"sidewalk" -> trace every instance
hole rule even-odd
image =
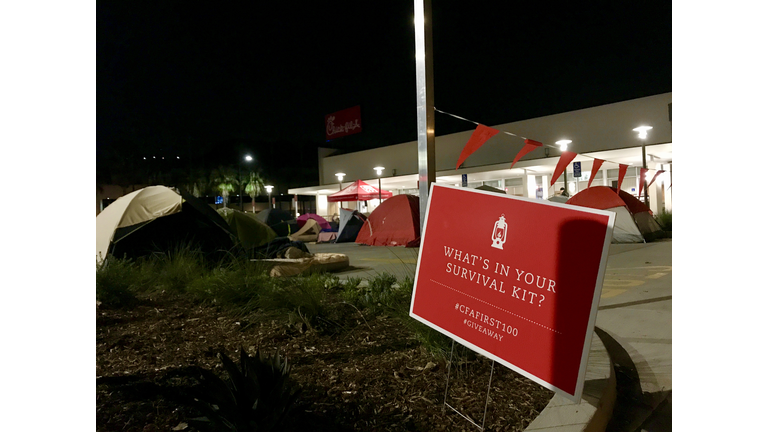
[[[672,348],[672,240],[641,244],[611,244],[587,374],[588,374],[583,401],[578,405],[556,396],[527,430],[540,432],[589,431],[633,431],[662,432],[671,431]],[[378,273],[386,271],[399,277],[415,273],[418,248],[369,247],[351,243],[307,245],[311,253],[332,252],[348,254],[351,268],[335,274],[342,278],[353,277],[368,278]]]

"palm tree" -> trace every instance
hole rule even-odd
[[[248,193],[252,200],[252,210],[255,214],[255,197],[261,194],[265,190],[264,186],[264,182],[262,178],[257,174],[253,172],[250,172],[250,177],[245,187],[245,192]]]
[[[236,191],[239,184],[239,180],[236,172],[235,172],[230,168],[220,167],[211,173],[211,186],[216,190],[220,192],[223,199],[224,207],[227,207],[229,193]]]

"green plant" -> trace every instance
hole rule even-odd
[[[655,217],[657,221],[664,231],[672,231],[672,212],[665,209],[662,209],[660,213]]]
[[[116,308],[130,306],[136,303],[137,299],[134,292],[136,285],[141,285],[141,280],[137,266],[133,261],[126,259],[116,259],[111,257],[97,265],[96,274],[96,299],[102,306]]]
[[[380,273],[368,280],[367,286],[363,284],[355,288],[352,288],[345,291],[345,297],[352,303],[362,308],[367,309],[375,313],[388,312],[397,315],[407,314],[411,293],[412,283],[398,283],[397,279],[394,275],[387,273]]]
[[[258,302],[259,295],[270,288],[274,282],[269,276],[264,266],[241,259],[233,258],[206,272],[189,283],[187,292],[195,298],[202,301],[209,301],[228,308],[237,314],[243,315],[252,312],[259,307]]]
[[[203,369],[198,379],[200,384],[192,390],[192,403],[204,416],[190,419],[190,424],[203,431],[230,431],[235,432],[276,430],[295,403],[301,390],[293,388],[289,381],[290,366],[287,361],[276,352],[271,357],[258,351],[255,357],[249,357],[241,347],[239,367],[222,352],[218,355],[227,374],[227,379],[220,378],[212,372]]]
[[[302,323],[308,328],[312,328],[320,324],[328,324],[327,320],[322,319],[327,314],[331,293],[325,286],[328,281],[327,275],[316,274],[308,276],[295,278],[273,279],[270,287],[263,292],[258,301],[259,306],[264,310],[288,312],[290,324]]]
[[[188,244],[182,244],[165,253],[157,253],[153,255],[151,260],[146,264],[152,266],[156,277],[156,287],[176,292],[184,292],[191,281],[201,277],[205,272],[205,256],[199,248],[194,248]]]

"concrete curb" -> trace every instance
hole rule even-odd
[[[616,380],[610,356],[599,337],[593,333],[585,380],[585,386],[581,401],[577,404],[559,395],[555,395],[540,414],[524,431],[528,432],[604,432],[610,419],[616,400]]]

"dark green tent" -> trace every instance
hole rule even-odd
[[[275,239],[277,236],[276,232],[267,225],[258,219],[254,213],[247,213],[237,210],[229,208],[222,208],[217,210],[218,214],[227,222],[230,228],[235,234],[243,248],[249,250],[266,244]]]

